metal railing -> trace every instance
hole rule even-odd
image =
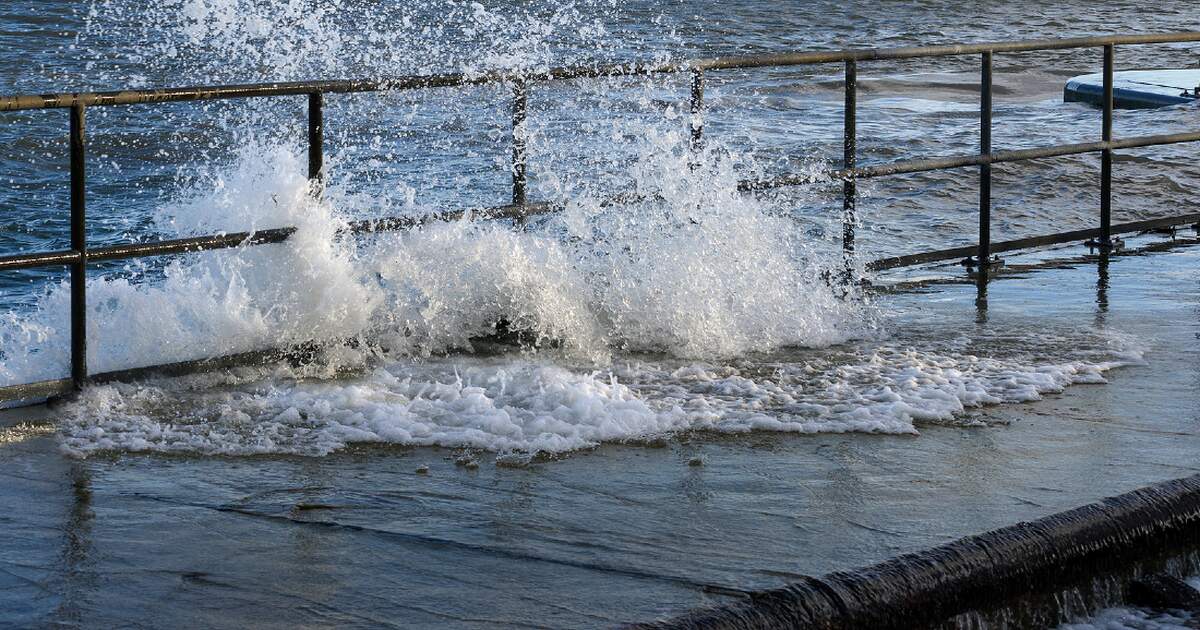
[[[907,48],[828,51],[698,59],[652,65],[624,64],[560,68],[534,73],[503,72],[468,75],[462,73],[361,80],[290,82],[64,94],[0,96],[0,111],[69,109],[71,205],[71,250],[0,256],[0,271],[67,265],[71,275],[71,378],[0,387],[0,401],[52,396],[78,389],[89,381],[136,376],[155,369],[174,373],[254,357],[275,356],[278,351],[270,350],[177,364],[90,375],[87,368],[86,267],[93,262],[194,252],[285,241],[295,232],[295,227],[89,248],[86,236],[86,171],[85,112],[93,107],[284,96],[308,96],[308,173],[314,194],[321,194],[324,155],[325,95],[506,83],[512,86],[512,195],[510,204],[487,208],[449,211],[418,218],[396,217],[350,223],[343,232],[354,234],[409,229],[426,222],[452,220],[466,216],[521,220],[557,209],[553,203],[527,201],[527,150],[525,130],[529,87],[532,82],[607,77],[632,77],[685,72],[691,74],[691,147],[699,151],[703,142],[703,102],[706,73],[723,70],[843,63],[845,76],[843,166],[819,175],[788,176],[739,182],[739,189],[747,192],[808,183],[825,177],[843,181],[843,248],[848,258],[854,254],[858,179],[976,166],[980,168],[978,245],[886,258],[868,263],[867,269],[878,270],[954,259],[973,254],[982,282],[986,282],[989,257],[994,253],[1089,239],[1094,247],[1110,248],[1113,234],[1200,223],[1200,213],[1111,225],[1112,154],[1114,150],[1200,141],[1200,131],[1116,139],[1112,138],[1114,47],[1120,45],[1200,42],[1200,32],[1017,41]],[[857,70],[860,62],[966,55],[981,55],[980,152],[974,154],[857,166]],[[1102,47],[1105,73],[1101,141],[1017,150],[992,151],[992,66],[994,54]],[[1100,152],[1100,219],[1098,227],[1001,242],[990,241],[991,164]]]

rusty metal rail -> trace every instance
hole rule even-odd
[[[705,58],[658,64],[621,64],[556,68],[538,72],[459,73],[369,79],[270,83],[82,93],[0,96],[0,111],[68,109],[70,130],[71,250],[0,256],[0,271],[69,265],[71,276],[71,378],[0,388],[0,401],[64,393],[88,383],[86,319],[86,270],[89,263],[149,256],[168,255],[287,241],[296,229],[286,228],[89,248],[86,236],[86,109],[96,107],[269,97],[306,96],[308,100],[308,175],[313,195],[321,195],[324,173],[325,98],[329,94],[391,91],[493,84],[512,85],[512,204],[474,210],[455,210],[419,218],[395,217],[351,223],[343,232],[352,234],[409,229],[427,222],[453,220],[467,216],[518,221],[557,209],[554,204],[528,202],[526,129],[530,86],[533,82],[608,77],[633,77],[686,72],[691,74],[690,144],[697,152],[703,145],[703,100],[706,76],[713,71],[837,63],[844,64],[845,108],[842,166],[817,176],[789,176],[741,182],[738,188],[749,192],[807,183],[823,178],[843,181],[843,248],[849,269],[855,251],[857,179],[975,166],[980,168],[979,235],[978,245],[889,258],[868,263],[868,269],[884,269],[952,259],[975,253],[974,264],[988,260],[992,253],[1089,239],[1092,246],[1106,249],[1112,246],[1111,234],[1200,222],[1200,215],[1192,214],[1111,226],[1111,184],[1113,150],[1200,141],[1200,131],[1116,139],[1112,138],[1114,46],[1200,42],[1200,32],[1177,33],[1034,40],[923,47],[804,52],[738,57]],[[980,54],[981,62],[980,152],[975,154],[857,166],[857,73],[861,62]],[[992,107],[992,65],[994,54],[1102,47],[1104,68],[1103,118],[1100,141],[1019,150],[993,151],[991,145]],[[1101,154],[1100,227],[994,243],[990,239],[991,164],[1097,152]],[[987,264],[982,264],[978,276],[986,284]]]

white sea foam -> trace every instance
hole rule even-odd
[[[1140,608],[1114,607],[1099,611],[1093,615],[1060,625],[1057,630],[1187,630],[1196,628],[1198,619],[1195,611],[1173,610],[1152,610]],[[1200,576],[1187,579],[1188,584],[1200,590]]]
[[[984,405],[1033,400],[1074,383],[1103,382],[1102,372],[1124,363],[1073,363],[1027,367],[1008,361],[952,358],[874,345],[833,365],[809,362],[779,364],[750,377],[727,365],[683,362],[643,363],[607,370],[568,368],[569,362],[509,355],[393,362],[352,378],[306,379],[286,369],[237,371],[143,383],[94,386],[62,409],[64,447],[77,456],[108,449],[233,454],[281,453],[322,455],[358,442],[475,448],[500,452],[560,454],[605,443],[666,437],[685,431],[745,432],[755,430],[801,433],[854,432],[916,434],[922,423],[957,421],[967,409]]]
[[[1142,609],[1120,608],[1106,609],[1087,619],[1061,625],[1057,630],[1187,630],[1196,628],[1196,615],[1183,611],[1151,611]]]

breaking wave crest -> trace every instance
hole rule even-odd
[[[352,340],[391,356],[411,357],[471,348],[471,340],[496,334],[499,322],[539,343],[551,343],[603,363],[612,350],[659,351],[681,356],[730,356],[792,345],[821,346],[851,338],[865,325],[862,303],[840,299],[822,276],[820,252],[794,240],[790,219],[772,216],[730,190],[719,200],[681,190],[680,197],[614,209],[574,202],[563,214],[521,231],[507,224],[466,220],[362,240],[338,234],[350,217],[370,212],[369,199],[330,191],[321,202],[311,198],[298,156],[279,147],[249,150],[213,193],[160,210],[157,224],[177,237],[223,231],[294,226],[298,231],[284,243],[180,257],[161,269],[129,266],[122,275],[89,278],[89,338],[97,341],[88,363],[92,373],[300,344]],[[5,350],[0,382],[26,382],[59,376],[68,361],[64,330],[69,308],[69,285],[51,285],[32,316],[9,315],[0,330]],[[698,188],[714,172],[692,175]],[[670,154],[647,159],[683,160]]]

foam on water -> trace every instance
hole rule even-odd
[[[1059,626],[1057,630],[1182,630],[1195,629],[1199,620],[1195,612],[1178,610],[1154,610],[1139,608],[1113,607],[1098,612],[1090,617],[1073,621]],[[1200,589],[1200,577],[1191,577],[1187,581],[1192,587]]]
[[[1034,400],[1075,383],[1102,383],[1105,370],[1138,360],[1135,353],[1104,363],[1078,361],[1055,365],[1026,366],[1014,361],[941,356],[870,342],[836,359],[743,366],[671,360],[647,361],[604,369],[573,366],[569,357],[504,355],[390,362],[349,378],[313,379],[290,368],[249,369],[143,383],[94,386],[62,409],[64,448],[78,456],[109,449],[232,454],[283,453],[321,455],[357,442],[475,448],[530,457],[538,453],[559,454],[604,443],[656,439],[687,431],[743,432],[757,430],[803,433],[832,432],[917,433],[921,423],[956,422],[967,409],[984,405]]]
[[[1196,618],[1194,614],[1183,611],[1152,611],[1143,609],[1111,608],[1102,611],[1087,620],[1060,625],[1058,630],[1187,630],[1196,628]]]

